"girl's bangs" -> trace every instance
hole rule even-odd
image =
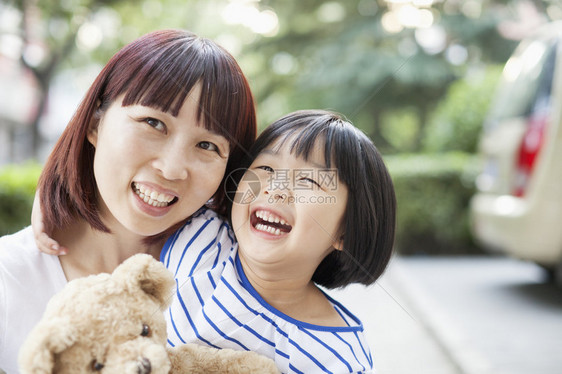
[[[272,142],[277,142],[276,148],[280,148],[286,144],[288,145],[291,153],[297,157],[302,158],[307,162],[316,145],[319,141],[324,149],[323,155],[326,168],[330,168],[333,161],[337,161],[337,154],[345,153],[342,145],[342,141],[349,137],[348,130],[341,120],[333,119],[327,122],[322,117],[316,120],[306,124],[302,124],[293,127],[284,133],[277,136]]]

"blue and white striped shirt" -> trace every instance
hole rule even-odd
[[[176,296],[166,314],[168,329],[168,344],[174,346],[189,342],[195,342],[213,347],[255,351],[273,359],[282,373],[374,373],[373,362],[361,322],[338,302],[325,295],[347,323],[348,327],[327,327],[297,321],[270,306],[255,290],[246,277],[237,255],[237,244],[229,224],[208,209],[201,209],[191,220],[168,239],[161,254],[161,261],[176,275]]]

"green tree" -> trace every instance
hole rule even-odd
[[[260,66],[250,75],[254,84],[262,122],[267,124],[287,111],[307,107],[329,108],[343,112],[387,151],[394,152],[402,151],[385,138],[383,122],[388,111],[399,111],[406,106],[416,113],[420,128],[412,150],[421,150],[424,128],[438,102],[444,97],[450,84],[465,75],[467,71],[489,63],[503,64],[516,46],[516,41],[506,39],[498,32],[498,26],[503,22],[517,17],[510,2],[500,1],[472,2],[450,1],[436,2],[426,9],[434,20],[431,28],[404,28],[399,32],[391,33],[383,27],[391,5],[385,1],[363,0],[328,1],[310,0],[295,2],[271,0],[259,3],[262,8],[271,7],[280,17],[279,35],[270,38],[262,37],[255,42],[247,45],[241,54],[242,61],[251,57]]]
[[[74,67],[90,62],[92,58],[104,63],[120,47],[134,38],[153,29],[175,27],[190,29],[201,35],[212,38],[230,48],[248,76],[258,103],[259,118],[261,127],[289,111],[307,107],[334,109],[346,114],[387,152],[399,152],[401,142],[393,142],[384,135],[400,132],[400,122],[388,115],[408,107],[408,125],[413,115],[418,118],[416,136],[407,146],[409,152],[421,149],[421,136],[434,108],[446,93],[449,85],[475,67],[484,64],[505,62],[516,42],[503,38],[497,27],[507,20],[515,20],[519,17],[514,6],[522,1],[481,0],[428,2],[416,9],[432,19],[431,24],[401,26],[401,30],[389,31],[388,16],[398,14],[397,5],[413,7],[414,1],[389,2],[382,0],[303,0],[299,1],[269,0],[246,2],[231,0],[141,0],[3,0],[10,6],[20,10],[22,17],[17,35],[23,40],[21,63],[32,71],[40,84],[42,109],[53,76],[63,63]],[[278,33],[261,33],[243,25],[226,22],[231,5],[246,4],[248,9],[262,12],[273,11],[278,21]],[[103,38],[92,50],[75,53],[77,38],[87,33],[90,25],[98,26]],[[554,14],[562,9],[558,1],[536,0],[534,4],[542,13]],[[27,59],[29,47],[43,48],[44,56],[39,62]],[[34,144],[38,141],[37,124],[40,110],[33,124]],[[246,17],[257,17],[258,13],[249,12]]]
[[[464,77],[451,84],[445,98],[440,101],[428,122],[423,135],[423,150],[430,153],[438,152],[459,151],[469,153],[476,153],[483,124],[494,96],[503,66],[493,65],[488,65],[486,69]]]

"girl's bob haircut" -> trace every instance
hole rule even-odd
[[[113,56],[94,81],[56,145],[45,165],[38,185],[42,212],[47,231],[64,227],[77,219],[84,219],[94,228],[105,232],[109,232],[99,216],[97,189],[93,170],[94,148],[87,139],[88,128],[96,126],[104,112],[119,95],[124,94],[123,106],[138,104],[155,108],[176,116],[188,94],[196,84],[200,83],[202,89],[197,117],[204,127],[225,137],[230,143],[230,152],[225,175],[238,166],[256,137],[256,118],[254,102],[249,85],[235,59],[225,50],[212,41],[183,30],[163,30],[147,34],[130,43]],[[209,203],[220,213],[225,214],[225,186],[220,186]]]
[[[336,113],[320,110],[304,110],[289,114],[276,121],[261,133],[250,152],[252,160],[267,147],[278,141],[277,146],[281,147],[285,142],[290,142],[290,150],[293,155],[307,160],[316,144],[321,141],[324,146],[324,156],[326,167],[337,170],[337,177],[348,187],[348,199],[343,222],[343,250],[333,250],[320,264],[312,278],[314,282],[327,288],[342,287],[352,283],[372,284],[382,275],[390,259],[394,243],[396,202],[394,187],[390,176],[379,152],[370,139],[342,116]]]

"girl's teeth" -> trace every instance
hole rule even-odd
[[[265,221],[273,223],[280,223],[283,225],[287,224],[285,220],[273,215],[270,213],[266,211],[257,211],[255,216]]]
[[[281,233],[280,229],[276,228],[263,224],[257,224],[255,227],[257,230],[262,231],[275,235],[280,235]]]

